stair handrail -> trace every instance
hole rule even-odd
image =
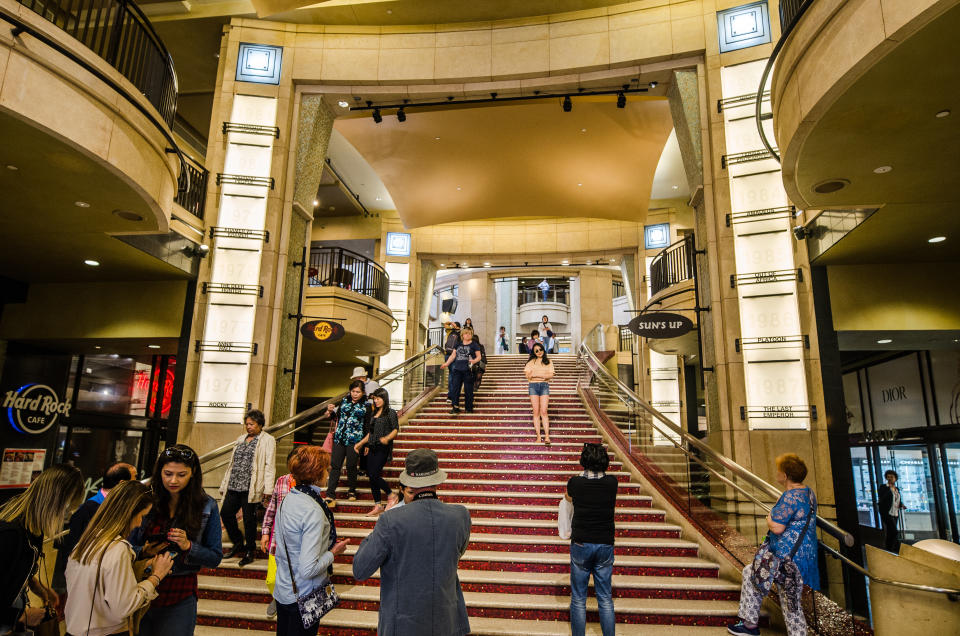
[[[585,338],[578,349],[597,367],[597,371],[604,375],[606,380],[614,383],[619,390],[661,423],[672,434],[677,436],[684,442],[694,447],[728,470],[775,499],[781,497],[782,491],[775,486],[724,455],[719,453],[701,440],[691,435],[679,427],[610,373],[589,347]],[[830,521],[817,515],[817,524],[832,535],[841,540],[849,547],[854,545],[854,536]],[[682,451],[686,451],[675,439],[670,439]],[[602,329],[602,325],[598,323],[587,335],[598,329]]]
[[[325,413],[328,405],[335,404],[348,394],[345,390],[344,392],[319,404],[309,408],[283,421],[264,428],[264,432],[271,433],[292,425],[300,423],[315,416],[320,416]],[[434,345],[410,357],[373,378],[374,381],[379,381],[420,359],[426,360],[429,356],[442,351],[442,346]],[[206,453],[199,458],[201,465],[231,452],[235,448],[236,442],[230,442]]]
[[[782,492],[770,483],[723,455],[697,438],[682,430],[610,373],[588,346],[585,338],[578,349],[595,367],[594,371],[604,376],[604,380],[613,382],[617,388],[654,417],[674,434],[706,454],[712,459],[759,489],[779,499]],[[818,539],[819,545],[832,556],[845,563],[864,576],[875,582],[911,590],[946,594],[951,601],[960,601],[960,589],[944,588],[887,579],[873,574],[862,566]],[[768,511],[772,508],[748,492],[729,479],[702,463],[702,460],[688,451],[674,439],[666,436],[686,456],[696,460],[730,486],[742,493],[755,504]],[[829,533],[842,541],[849,547],[854,545],[854,537],[828,520],[817,515],[817,524]],[[587,335],[598,329],[603,329],[599,322]]]

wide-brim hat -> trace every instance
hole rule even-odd
[[[417,448],[407,454],[405,460],[405,468],[399,478],[400,483],[407,487],[414,488],[421,488],[440,484],[446,479],[447,474],[439,468],[437,454],[433,450],[425,448]]]
[[[367,377],[367,372],[362,366],[358,366],[354,368],[350,377],[352,379],[360,377]]]

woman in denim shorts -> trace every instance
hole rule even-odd
[[[532,350],[524,369],[524,373],[529,383],[529,394],[533,412],[533,422],[538,444],[542,442],[548,447],[551,443],[549,429],[548,409],[549,393],[549,380],[553,378],[555,372],[553,363],[548,359],[543,343],[537,342],[532,345]],[[540,425],[541,419],[543,424],[544,436],[541,441]]]

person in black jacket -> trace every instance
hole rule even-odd
[[[602,632],[603,636],[613,636],[615,632],[615,616],[612,595],[612,572],[614,560],[615,511],[618,480],[613,476],[604,474],[609,464],[609,457],[602,444],[585,442],[579,462],[584,469],[583,474],[569,478],[565,498],[572,502],[574,507],[570,552],[570,569],[571,591],[570,612],[571,632],[573,636],[585,635],[586,611],[586,601],[590,576],[593,575]]]
[[[101,480],[101,485],[97,493],[90,497],[74,512],[68,523],[68,533],[59,543],[53,579],[53,587],[59,593],[64,593],[66,586],[64,575],[67,562],[71,553],[96,512],[109,492],[120,483],[135,478],[137,473],[135,468],[129,464],[121,462],[110,466],[105,470]]]
[[[885,549],[895,553],[899,553],[899,514],[901,510],[906,510],[906,506],[901,502],[901,494],[896,484],[898,480],[898,474],[893,470],[887,470],[884,474],[887,483],[880,486],[878,490],[878,503],[885,534]]]
[[[0,510],[0,561],[3,565],[4,573],[0,580],[0,635],[15,630],[21,622],[29,626],[36,626],[45,616],[44,608],[28,607],[27,587],[41,598],[47,607],[56,607],[60,599],[55,591],[40,582],[38,575],[38,562],[43,550],[44,536],[52,536],[59,532],[66,514],[79,504],[83,494],[84,484],[79,469],[65,465],[56,465],[45,470],[32,482],[25,492],[9,500]]]

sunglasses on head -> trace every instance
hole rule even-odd
[[[196,455],[192,449],[174,446],[166,448],[161,454],[161,457],[167,458],[185,463],[192,462]]]

